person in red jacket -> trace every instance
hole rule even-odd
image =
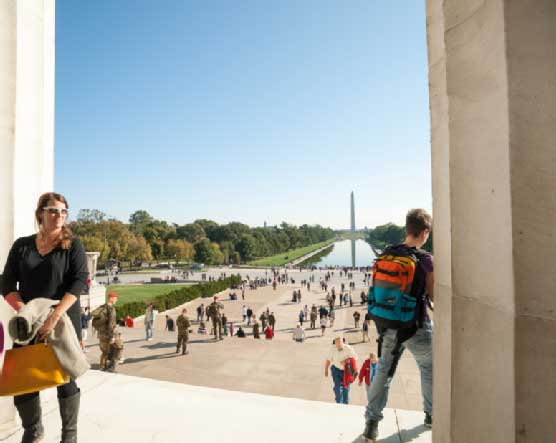
[[[361,368],[359,375],[359,386],[362,386],[363,379],[365,382],[365,388],[367,393],[367,397],[369,400],[370,387],[374,379],[376,372],[376,368],[378,361],[377,355],[371,351],[369,358],[365,360]]]
[[[343,404],[349,404],[349,383],[345,383],[344,381],[355,379],[356,365],[357,355],[354,350],[349,344],[345,343],[345,340],[341,334],[336,334],[330,353],[325,363],[325,376],[327,378],[330,370],[333,381],[333,387],[336,403]],[[348,369],[351,374],[345,374],[346,366],[350,362],[352,366]]]
[[[271,326],[267,326],[265,330],[265,338],[269,340],[271,340],[272,339],[274,335],[273,328]]]

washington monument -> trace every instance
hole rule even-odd
[[[355,233],[356,228],[355,227],[355,215],[354,198],[354,194],[352,190],[351,195],[351,232],[354,233]]]

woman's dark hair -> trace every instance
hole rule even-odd
[[[39,198],[35,214],[36,221],[40,228],[42,224],[42,215],[43,209],[47,207],[51,201],[57,201],[65,205],[66,209],[70,209],[68,203],[66,199],[63,195],[56,193],[52,192],[48,192],[43,194]],[[57,245],[61,246],[62,249],[70,249],[72,242],[73,236],[72,232],[68,226],[64,224],[61,230],[60,236]]]

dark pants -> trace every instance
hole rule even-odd
[[[70,380],[70,382],[66,384],[57,387],[57,396],[59,399],[68,398],[78,393],[79,389],[76,384],[75,380]],[[14,403],[16,406],[34,398],[39,396],[39,391],[17,396],[14,397]]]

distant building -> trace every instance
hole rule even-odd
[[[354,198],[354,194],[352,190],[351,195],[351,232],[354,233],[355,233],[356,230],[355,225],[355,215]]]

